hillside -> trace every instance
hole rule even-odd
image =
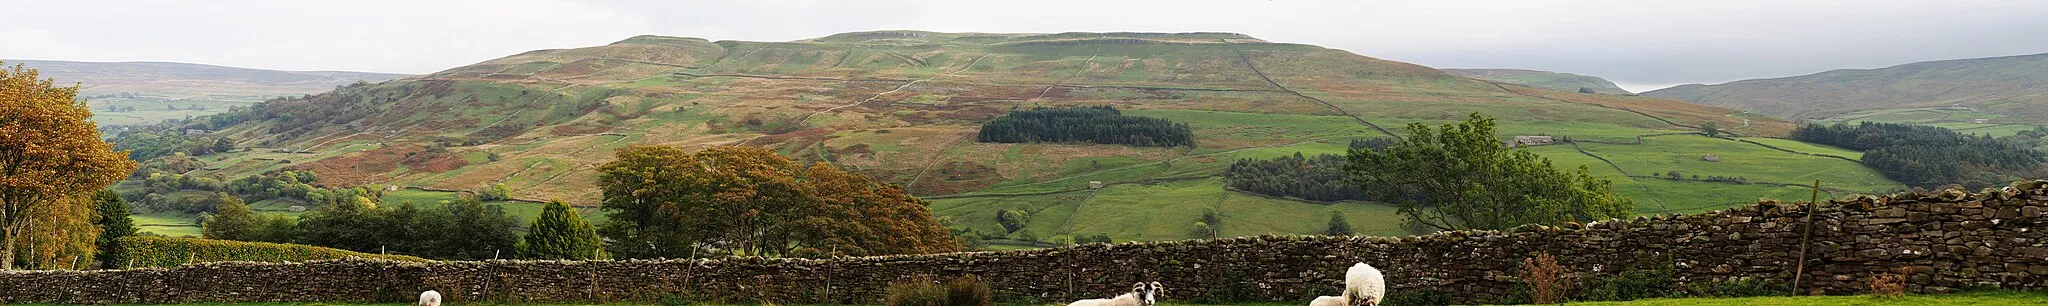
[[[1556,72],[1515,69],[1442,69],[1443,71],[1456,75],[1483,80],[1541,88],[1560,91],[1577,92],[1582,88],[1587,89],[1599,94],[1633,94],[1609,81],[1598,77]]]
[[[39,70],[43,78],[54,79],[59,85],[81,84],[80,97],[87,99],[96,112],[96,118],[104,125],[153,123],[165,119],[200,116],[223,112],[234,106],[244,106],[275,97],[307,95],[334,90],[335,86],[365,81],[378,82],[399,78],[406,75],[379,73],[322,71],[282,71],[167,62],[90,62],[35,60],[0,60],[8,66],[19,64]],[[134,107],[135,111],[107,111],[109,106]]]
[[[1882,115],[1897,110],[1934,110],[1938,116],[1947,117],[1944,111],[1961,110],[1957,122],[1983,118],[1989,123],[2028,124],[2048,123],[2048,88],[2040,85],[2048,82],[2048,53],[2017,56],[1921,62],[1876,69],[1842,69],[1801,76],[1737,81],[1718,85],[1684,85],[1647,92],[1642,95],[1682,100],[1707,105],[1753,111],[1781,118],[1814,119],[1825,121],[1859,120],[1863,117]],[[1918,122],[1905,123],[1932,123],[1948,121]]]
[[[1827,158],[1690,134],[1703,121],[1746,136],[1782,136],[1794,127],[1788,122],[1666,99],[1564,92],[1464,78],[1426,67],[1309,45],[1277,43],[1229,33],[1100,33],[1006,34],[885,31],[848,33],[791,42],[710,41],[694,38],[639,36],[602,46],[532,51],[412,78],[353,86],[303,99],[266,103],[251,110],[245,122],[220,131],[251,150],[201,158],[212,165],[194,172],[232,177],[282,169],[311,169],[329,186],[382,183],[446,190],[467,190],[503,182],[521,199],[559,198],[583,206],[598,202],[594,166],[610,160],[614,149],[639,143],[698,148],[723,145],[768,146],[794,158],[830,162],[904,187],[935,202],[932,208],[962,226],[994,232],[996,210],[1028,210],[1033,216],[1024,231],[1039,236],[1106,233],[1120,240],[1182,238],[1205,210],[1224,216],[1223,235],[1309,232],[1324,224],[1299,222],[1342,212],[1365,233],[1403,232],[1391,206],[1353,202],[1322,204],[1226,191],[1217,174],[1238,159],[1341,152],[1351,139],[1394,136],[1405,123],[1447,123],[1475,111],[1499,118],[1504,135],[1566,135],[1583,143],[1535,148],[1565,166],[1587,165],[1639,201],[1645,214],[1709,210],[1768,196],[1787,197],[1804,192],[1784,185],[1826,179],[1833,191],[1864,192],[1898,187],[1851,160]],[[1157,147],[1055,143],[981,143],[974,138],[981,123],[1014,110],[1042,106],[1114,106],[1127,115],[1161,118],[1192,128],[1195,147]],[[1750,178],[1752,185],[1661,177],[1668,172]],[[1699,162],[1703,155],[1721,155],[1720,162]]]

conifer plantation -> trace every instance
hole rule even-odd
[[[1972,189],[2002,185],[2014,179],[2048,174],[2048,156],[2034,149],[2027,142],[1961,133],[1936,126],[1869,122],[1853,125],[1841,123],[1831,125],[1810,124],[1795,130],[1791,135],[1792,139],[1835,146],[1866,152],[1861,159],[1862,163],[1879,171],[1887,177],[1916,187],[1933,188],[1950,184],[1958,184]]]
[[[1195,146],[1193,136],[1187,124],[1175,123],[1164,119],[1124,115],[1112,106],[1094,106],[1090,107],[1042,108],[1014,111],[983,124],[977,136],[978,141],[985,142],[1014,143],[1037,142],[1083,142],[1101,144],[1118,144],[1145,147],[1156,147]]]

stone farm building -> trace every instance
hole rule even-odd
[[[1509,147],[1537,146],[1553,144],[1553,137],[1549,136],[1515,136]]]

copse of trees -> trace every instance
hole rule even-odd
[[[143,161],[133,174],[128,178],[135,179],[140,179],[147,178],[149,174],[155,173],[174,174],[180,174],[187,173],[202,168],[206,165],[196,158],[182,154],[174,154],[170,156],[166,156],[150,159]]]
[[[144,167],[149,173],[141,177],[144,188],[123,196],[138,201],[138,207],[153,211],[174,211],[186,213],[213,213],[221,202],[218,197],[179,197],[171,195],[180,191],[201,191],[213,193],[224,192],[245,201],[256,202],[274,199],[289,199],[315,208],[341,204],[357,204],[368,202],[373,206],[378,204],[383,192],[381,188],[360,187],[352,188],[324,188],[312,185],[317,178],[313,171],[297,170],[286,170],[269,172],[224,182],[219,176],[192,176],[168,172],[161,172],[151,167]],[[153,160],[145,165],[154,165],[160,160],[178,158],[173,156]]]
[[[718,256],[784,256],[803,257],[941,253],[959,250],[960,246],[932,214],[926,202],[892,186],[824,164],[802,165],[766,149],[747,147],[717,147],[694,152],[667,146],[634,146],[618,150],[617,159],[601,166],[598,181],[604,200],[600,208],[612,217],[597,230],[606,240],[606,248],[613,256],[627,258],[684,258]]]
[[[139,130],[122,133],[112,140],[116,149],[130,151],[129,158],[140,161],[178,154],[190,156],[204,156],[232,151],[235,143],[226,137],[211,134],[185,135],[183,130],[174,128],[162,130]]]
[[[1372,199],[1399,205],[1399,211],[1412,223],[1444,230],[1481,229],[1503,229],[1526,224],[1552,224],[1624,217],[1634,210],[1634,202],[1614,192],[1610,181],[1593,177],[1584,165],[1573,173],[1554,168],[1549,161],[1522,148],[1506,148],[1495,133],[1494,119],[1473,112],[1465,121],[1433,128],[1420,123],[1412,123],[1405,128],[1409,135],[1404,141],[1383,150],[1351,150],[1346,171],[1351,173],[1352,181]]]
[[[1298,198],[1313,201],[1365,200],[1367,196],[1359,189],[1345,180],[1349,176],[1342,167],[1349,162],[1342,156],[1325,154],[1308,157],[1298,152],[1294,155],[1264,160],[1244,159],[1232,164],[1224,173],[1226,185],[1233,189],[1245,192],[1273,196]]]
[[[103,140],[85,101],[76,99],[78,87],[56,87],[51,80],[41,79],[38,71],[18,65],[11,69],[0,69],[0,148],[0,270],[13,269],[18,261],[37,267],[60,267],[68,265],[64,257],[90,256],[99,232],[92,222],[94,193],[130,175],[137,165]]]
[[[219,199],[213,213],[201,221],[202,237],[209,239],[247,241],[286,242],[297,240],[299,234],[296,221],[284,215],[259,215],[241,199],[223,193],[218,195]]]
[[[1111,106],[1039,108],[1029,110],[1014,111],[983,124],[977,136],[979,142],[1021,143],[1038,142],[1082,142],[1150,147],[1196,146],[1191,131],[1187,124],[1177,124],[1165,119],[1136,116],[1125,116]]]
[[[472,197],[459,197],[433,208],[423,210],[410,202],[386,208],[357,204],[335,205],[318,209],[294,219],[280,215],[259,216],[238,201],[230,202],[206,222],[202,230],[207,238],[244,241],[301,244],[334,248],[369,253],[392,253],[447,260],[473,260],[517,257],[517,245],[520,239],[517,234],[518,220],[505,212],[502,206],[485,204]]]
[[[1960,184],[1971,189],[1995,186],[2018,176],[2038,176],[2044,173],[2044,163],[2048,163],[2048,157],[2032,149],[2030,145],[1984,136],[1965,134],[1934,126],[1886,123],[1863,122],[1856,125],[1841,123],[1830,125],[1809,124],[1796,129],[1790,136],[1796,140],[1837,146],[1866,152],[1860,162],[1877,170],[1888,178],[1916,187],[1931,188],[1952,184]]]
[[[227,128],[245,121],[251,116],[248,108],[234,107],[228,112],[187,119],[167,119],[157,123],[138,125],[126,125],[109,141],[115,144],[116,149],[131,151],[130,158],[141,162],[176,154],[199,156],[228,152],[234,149],[235,143],[227,137],[219,134],[187,134],[188,130],[215,131]]]
[[[1343,167],[1350,162],[1342,155],[1326,154],[1306,156],[1298,152],[1294,155],[1265,160],[1245,159],[1233,163],[1223,174],[1229,188],[1243,192],[1280,197],[1291,197],[1313,201],[1367,200],[1366,194],[1346,180],[1349,175]],[[1350,141],[1349,147],[1354,150],[1383,150],[1400,143],[1398,139],[1386,137],[1358,139]]]
[[[365,81],[337,87],[334,91],[317,95],[309,95],[299,98],[276,98],[252,105],[246,114],[240,114],[242,120],[261,121],[274,121],[268,132],[290,138],[296,137],[331,124],[343,124],[375,114],[378,110],[376,106],[391,102],[410,93],[411,87],[380,90]]]

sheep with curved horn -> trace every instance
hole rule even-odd
[[[1164,289],[1162,284],[1158,282],[1144,283],[1135,283],[1131,292],[1119,295],[1115,297],[1106,299],[1091,299],[1076,301],[1067,305],[1069,306],[1152,306],[1157,304],[1157,298]]]

